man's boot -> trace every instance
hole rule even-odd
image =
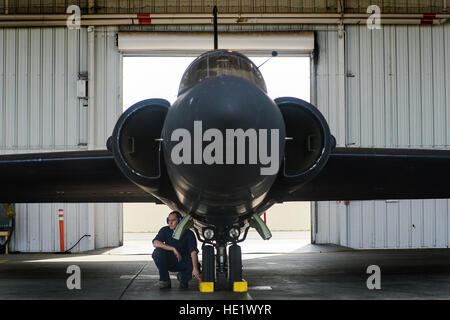
[[[166,281],[160,281],[159,284],[159,288],[162,289],[167,289],[171,288],[171,281],[170,279]]]

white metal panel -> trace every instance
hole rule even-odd
[[[433,61],[433,67],[432,71],[433,77],[433,89],[434,123],[433,122],[434,129],[434,138],[433,145],[437,148],[447,147],[446,139],[445,106],[446,103],[445,98],[445,78],[444,74],[445,66],[445,59],[447,59],[447,63],[449,63],[450,57],[450,52],[444,52],[444,28],[441,27],[433,29],[432,35],[433,53],[432,59]],[[446,40],[449,41],[450,37]]]
[[[373,122],[370,120],[373,120],[372,87],[372,52],[370,30],[366,28],[362,28],[359,33],[360,53],[360,68],[358,76],[360,79],[361,92],[366,94],[360,94],[360,112],[361,144],[364,145],[373,146]]]
[[[432,37],[431,33],[432,29],[430,26],[425,26],[420,28],[421,52],[421,69],[422,77],[421,79],[422,111],[424,106],[431,106],[433,99],[433,92],[432,88],[433,84],[432,79],[432,62],[433,64],[432,56]],[[432,109],[427,112],[422,112],[422,143],[424,147],[432,147],[434,135],[433,128],[433,111]]]
[[[339,87],[338,60],[339,62],[338,37],[335,28],[328,26],[326,31],[318,31],[316,34],[319,53],[318,58],[318,64],[316,67],[316,95],[312,97],[312,103],[316,105],[328,121],[331,131],[336,137],[338,145],[342,146],[342,142],[345,141],[345,126],[342,126],[338,103]],[[342,231],[338,227],[342,225],[342,219],[346,220],[346,216],[333,206],[337,204],[326,202],[318,202],[314,216],[317,232],[314,238],[317,243],[339,243],[343,238],[346,243],[346,237],[342,235]]]
[[[95,99],[94,105],[95,113],[95,142],[95,148],[103,148],[106,136],[106,128],[105,124],[106,120],[106,97],[107,93],[104,81],[106,80],[107,66],[105,63],[107,57],[106,55],[107,45],[105,32],[97,32],[96,29],[95,36],[95,91],[94,95]]]
[[[340,118],[339,109],[339,90],[338,92],[339,84],[338,63],[339,59],[338,40],[338,34],[335,32],[328,32],[327,37],[326,44],[328,49],[328,53],[327,57],[328,61],[328,74],[329,78],[328,89],[328,93],[330,97],[336,97],[329,100],[328,111],[328,119],[330,126],[333,130],[338,145],[342,145],[346,139],[341,134]]]
[[[387,229],[387,207],[386,202],[382,201],[374,201],[375,221],[374,233],[375,237],[374,242],[374,247],[378,248],[382,248],[387,247],[386,241]]]
[[[426,200],[423,202],[424,208],[423,222],[424,228],[424,236],[423,247],[436,247],[436,221],[435,200]]]
[[[317,217],[317,222],[316,220],[317,226],[317,232],[315,238],[316,243],[330,243],[329,237],[330,235],[330,212],[329,208],[330,206],[330,202],[318,202],[317,205],[317,213],[316,211]]]
[[[400,225],[399,223],[400,219],[399,204],[396,200],[395,202],[387,202],[387,248],[395,248],[399,247],[399,233]]]
[[[411,211],[411,247],[421,247],[423,242],[423,200],[412,200],[411,205],[412,206]]]
[[[400,147],[409,147],[409,115],[410,111],[409,106],[409,93],[408,56],[408,45],[407,26],[399,26],[396,30],[396,43],[397,71],[396,69],[397,77],[397,102],[396,100],[397,108],[397,123],[396,125],[398,134],[397,139],[398,137],[397,145]]]
[[[397,59],[396,46],[397,36],[395,28],[384,29],[384,34],[386,34],[386,46],[390,49],[385,51],[389,60],[389,64],[390,66],[387,74],[389,77],[386,81],[389,85],[389,92],[390,94],[388,99],[390,112],[388,114],[390,115],[389,120],[389,124],[387,127],[390,133],[390,142],[389,146],[394,147],[398,147],[398,138],[397,121],[398,117],[396,96],[397,98]]]
[[[343,246],[347,246],[348,244],[348,222],[347,209],[344,203],[341,202],[338,207],[339,217],[339,240],[340,238],[339,244]]]
[[[29,139],[28,144],[30,148],[37,147],[42,144],[41,136],[42,122],[41,118],[42,112],[42,75],[41,71],[42,63],[41,54],[31,54],[29,64],[30,64],[29,71],[30,69],[29,106],[30,110],[29,127],[28,129],[29,133]],[[29,49],[31,53],[35,53],[40,52],[42,38],[40,29],[30,29],[30,47]]]
[[[17,84],[16,91],[17,89],[17,106],[16,113],[17,121],[14,126],[16,129],[16,137],[17,145],[20,149],[28,145],[28,95],[19,94],[23,92],[28,92],[28,58],[29,54],[28,37],[28,30],[24,29],[18,29],[16,35],[17,36],[16,43],[17,47],[16,48],[20,53],[17,57],[17,64],[16,68],[17,72],[16,78]],[[21,131],[17,129],[21,127]]]
[[[40,225],[41,231],[40,229],[41,239],[41,251],[47,252],[56,250],[54,238],[55,238],[55,225],[56,221],[55,216],[56,214],[53,208],[53,204],[43,204],[39,205],[33,204],[29,206],[39,206],[40,210]],[[17,211],[17,215],[24,214],[20,212],[22,211]],[[19,240],[18,244],[19,246],[21,242]]]
[[[53,100],[54,94],[54,89],[53,85],[54,81],[54,41],[53,30],[50,28],[44,28],[42,31],[42,45],[41,43],[42,61],[42,81],[41,85],[42,95],[42,121],[41,142],[44,147],[54,145],[53,126],[54,128],[53,112],[54,104]]]
[[[335,226],[334,228],[330,228],[330,234],[329,241],[333,243],[340,243],[340,234],[339,213],[339,207],[337,206],[330,206],[330,210],[329,217],[330,221],[329,222],[329,226]]]
[[[121,245],[123,241],[120,233],[121,227],[120,228],[122,217],[122,206],[117,204],[94,204],[95,210],[95,248],[111,247]]]
[[[177,32],[120,32],[118,39],[119,50],[127,54],[146,54],[158,52],[169,52],[182,51],[184,55],[188,52],[200,53],[214,48],[210,33],[190,33],[189,34]],[[231,49],[244,52],[253,51],[266,51],[270,52],[275,49],[281,53],[289,53],[294,54],[309,53],[314,50],[314,33],[312,32],[260,33],[251,32],[253,33],[219,33],[218,40],[221,48]]]
[[[21,28],[19,29],[0,29],[0,52],[2,56],[0,60],[0,153],[15,153],[60,150],[80,150],[87,141],[87,109],[76,95],[76,83],[79,73],[87,73],[87,32],[85,28],[77,31],[60,28]],[[60,208],[64,210],[65,249],[71,248],[85,233],[93,236],[84,239],[72,250],[76,252],[90,250],[104,246],[116,246],[122,244],[122,211],[121,204],[56,204],[17,204],[16,228],[11,243],[11,251],[36,252],[41,251],[46,252],[59,251],[59,224],[57,215]],[[121,112],[121,57],[115,45],[115,30],[101,29],[97,30],[108,42],[97,41],[96,46],[105,56],[98,57],[97,65],[101,74],[99,88],[103,93],[104,100],[95,102],[99,112],[95,126],[101,128],[97,133],[98,148],[105,149],[105,142]],[[97,223],[104,225],[106,231],[96,236],[95,221],[98,213]]]
[[[411,114],[410,123],[411,127],[410,136],[410,146],[416,148],[422,145],[422,114],[421,110],[420,83],[420,77],[421,73],[420,68],[421,64],[420,62],[421,58],[420,51],[420,28],[408,28],[409,57],[408,66],[409,70],[408,77],[410,93],[410,101],[409,106]]]
[[[79,105],[80,105],[79,122],[79,128],[80,136],[79,134],[80,143],[87,145],[88,141],[88,109],[87,104],[88,106],[87,100],[80,100]],[[88,50],[80,50],[79,54],[80,74],[83,74],[87,76],[88,70]],[[83,32],[79,34],[79,44],[88,44],[88,39],[87,32]]]
[[[353,145],[359,146],[361,144],[359,135],[361,122],[359,121],[360,117],[360,105],[361,107],[360,98],[360,82],[358,78],[360,63],[360,58],[359,51],[353,50],[349,50],[349,48],[359,47],[360,38],[359,35],[359,29],[355,28],[346,29],[346,48],[345,53],[346,57],[347,77],[347,92],[354,92],[350,95],[347,94],[347,128],[346,132],[347,138],[347,144],[352,146]]]
[[[448,212],[448,201],[444,199],[436,200],[436,247],[446,247],[448,243],[448,219],[449,221]]]
[[[95,112],[95,149],[105,149],[107,139],[112,133],[115,124],[122,111],[122,61],[121,56],[116,45],[116,41],[117,27],[95,28],[95,100],[94,104]],[[95,213],[95,247],[116,246],[121,245],[123,241],[123,221],[122,204],[96,204],[92,206]]]
[[[67,54],[67,50],[64,35],[65,30],[59,28],[54,30],[54,46],[58,49],[54,51],[54,56],[53,60],[54,68],[54,88],[55,92],[54,99],[54,134],[53,132],[54,139],[54,143],[57,147],[61,147],[65,145],[65,122],[66,100],[65,74],[64,74],[66,63],[65,59]]]
[[[383,26],[382,30],[369,31],[365,26],[346,26],[346,49],[347,133],[348,146],[365,147],[450,148],[450,32],[450,24],[440,26]],[[383,248],[411,248],[448,247],[450,235],[449,199],[434,200],[351,201],[343,211],[347,221],[345,229],[333,216],[343,204],[336,202],[322,202],[318,203],[316,243],[330,243],[342,244],[344,235],[348,240],[347,246],[360,249]],[[334,52],[333,42],[322,40],[330,35],[318,31],[319,56],[317,70],[317,105],[329,122],[333,123],[329,110],[338,97],[328,86],[333,78],[333,74],[326,74],[322,70],[333,70],[327,55]],[[340,239],[335,238],[336,233],[341,234]]]
[[[361,208],[358,208],[358,204],[354,203],[356,205],[349,208],[347,208],[347,210],[349,217],[349,229],[350,233],[348,237],[349,241],[347,246],[355,248],[360,248],[362,245],[362,217]]]
[[[5,83],[5,116],[3,125],[4,127],[4,132],[5,146],[12,147],[16,145],[17,138],[15,133],[16,113],[16,87],[17,83],[16,74],[16,69],[17,65],[16,60],[16,36],[17,30],[11,29],[13,30],[4,30],[6,37],[4,45],[5,47],[5,72],[6,76]]]
[[[374,240],[375,218],[375,214],[374,210],[373,201],[361,202],[362,208],[362,247],[369,248],[374,248]]]
[[[339,146],[343,146],[341,142],[345,141],[345,128],[342,127],[342,119],[338,111],[339,109],[338,100],[339,90],[338,92],[339,84],[338,63],[339,59],[338,40],[338,36],[334,27],[328,26],[326,31],[317,31],[317,39],[319,54],[316,77],[317,86],[316,90],[317,92],[314,103],[326,118],[329,124],[331,130],[336,137]]]
[[[76,83],[79,73],[82,73],[79,57],[81,54],[77,44],[80,43],[80,32],[67,32],[67,44],[66,42],[67,53],[66,78],[63,80],[66,84],[66,97],[72,97],[77,96],[76,87],[71,84]],[[80,111],[84,107],[80,106],[80,101],[76,101],[75,99],[66,99],[66,114],[67,118],[72,120],[67,122],[67,128],[65,132],[66,136],[65,143],[69,145],[73,145],[81,143],[80,130]]]
[[[399,201],[399,247],[406,248],[410,247],[411,239],[410,240],[411,233],[410,235],[411,225],[411,201],[409,200]]]

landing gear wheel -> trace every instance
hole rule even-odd
[[[234,244],[229,247],[229,281],[231,286],[235,282],[241,282],[242,280],[242,260],[241,247],[238,245]]]
[[[215,280],[215,258],[214,247],[210,245],[206,245],[202,247],[202,282],[214,282]]]

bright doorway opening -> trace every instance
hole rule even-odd
[[[196,57],[156,57],[123,57],[123,109],[125,110],[135,103],[145,99],[154,98],[163,98],[172,103],[176,100],[179,84],[184,71]],[[269,58],[265,57],[248,56],[257,66],[262,65],[260,69],[266,82],[269,96],[273,99],[284,96],[293,96],[310,102],[310,57],[285,57],[281,56],[275,57],[264,63]],[[292,231],[297,233],[308,243],[310,242],[311,222],[311,202],[289,202],[291,203],[276,204],[266,212],[266,221],[272,232]],[[124,225],[124,233],[156,233],[165,223],[166,218],[170,210],[167,206],[162,205],[135,203],[125,203],[123,207]]]

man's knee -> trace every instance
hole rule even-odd
[[[159,260],[165,256],[165,254],[164,249],[160,248],[155,248],[152,254],[152,255],[153,260]]]

